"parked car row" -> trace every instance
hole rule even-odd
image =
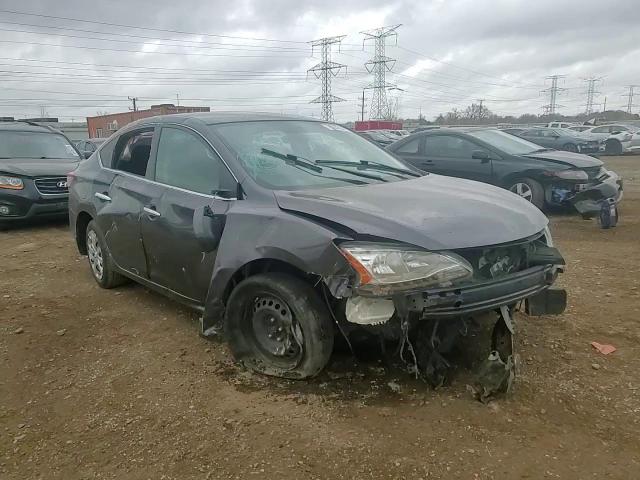
[[[290,378],[304,378],[318,374],[328,362],[336,335],[348,337],[358,330],[380,338],[382,344],[394,342],[401,358],[433,385],[442,385],[449,370],[448,352],[474,319],[492,311],[497,317],[486,362],[493,373],[485,392],[508,389],[515,373],[511,313],[522,300],[531,315],[562,313],[566,304],[566,292],[552,287],[565,262],[552,241],[547,219],[537,206],[571,204],[583,214],[594,214],[605,201],[614,205],[622,197],[622,181],[593,157],[547,149],[495,129],[437,129],[406,136],[382,149],[341,126],[317,120],[259,114],[203,113],[153,117],[131,123],[117,132],[85,160],[65,136],[44,127],[16,124],[4,125],[0,149],[0,204],[11,208],[3,218],[27,218],[37,205],[55,204],[50,213],[68,212],[71,232],[98,285],[111,289],[130,279],[193,308],[201,313],[201,335],[224,335],[235,358],[253,371]],[[27,196],[29,207],[25,208],[14,198]]]

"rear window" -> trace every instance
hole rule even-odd
[[[55,133],[39,132],[11,131],[0,131],[0,158],[5,158],[18,159],[22,158],[29,159],[37,158],[48,159],[72,159],[76,160],[80,158],[76,150],[70,142],[63,136]]]

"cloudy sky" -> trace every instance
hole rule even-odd
[[[626,85],[640,83],[640,6],[636,0],[355,0],[206,0],[101,1],[71,0],[0,0],[0,116],[31,117],[44,113],[69,121],[102,112],[125,111],[131,104],[127,97],[139,97],[139,108],[170,102],[185,105],[204,105],[221,110],[234,109],[320,115],[320,106],[309,102],[320,94],[320,81],[306,71],[320,61],[318,50],[312,51],[309,41],[323,37],[345,35],[340,50],[334,45],[332,60],[347,66],[332,80],[332,92],[346,101],[333,104],[336,121],[355,120],[359,115],[362,92],[372,81],[364,63],[373,56],[373,45],[361,32],[383,26],[399,25],[397,38],[388,38],[386,55],[396,61],[386,80],[400,88],[387,93],[404,117],[417,117],[420,110],[428,119],[454,108],[462,108],[480,98],[496,114],[540,113],[547,100],[541,90],[549,86],[545,76],[566,75],[559,83],[565,90],[559,95],[560,113],[574,114],[585,109],[585,78],[599,77],[595,102],[601,104],[607,97],[607,108],[626,107]],[[371,103],[371,90],[366,90],[365,111]]]

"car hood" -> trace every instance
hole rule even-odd
[[[410,244],[433,250],[454,249],[493,245],[517,240],[534,235],[544,229],[548,222],[546,217],[534,206],[518,196],[500,188],[473,181],[430,174],[422,177],[410,180],[362,186],[350,186],[317,190],[294,191],[278,191],[274,193],[278,204],[283,210],[315,217],[320,222],[341,225],[363,236],[378,237]]]
[[[546,151],[529,154],[523,156],[527,158],[534,158],[550,162],[561,165],[565,165],[569,167],[584,168],[602,166],[603,162],[593,157],[582,154],[557,150],[549,150],[551,151]]]
[[[80,160],[66,159],[37,159],[22,158],[18,159],[0,159],[0,172],[8,174],[13,174],[26,177],[47,176],[64,176],[69,172],[75,169],[78,165]]]

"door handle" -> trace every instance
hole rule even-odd
[[[160,212],[159,212],[156,210],[154,208],[145,206],[142,210],[150,216],[155,217],[159,217],[161,216]]]
[[[107,202],[111,202],[111,198],[107,195],[103,193],[96,192],[95,195],[95,197],[99,199]]]

